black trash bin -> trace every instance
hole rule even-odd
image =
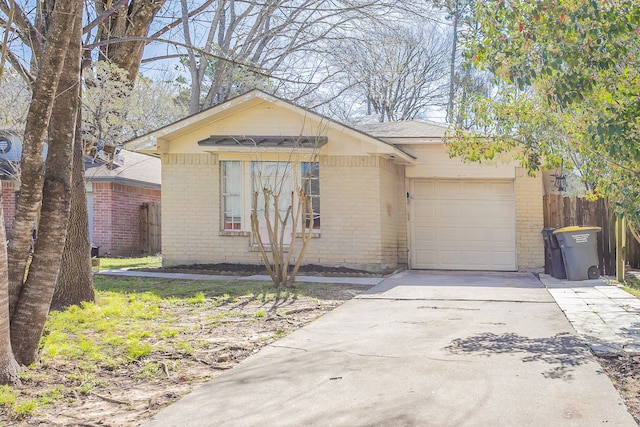
[[[563,255],[565,269],[568,280],[576,281],[579,280],[596,279],[600,276],[597,248],[597,233],[602,229],[599,227],[583,227],[573,226],[556,229],[553,234],[557,239]]]
[[[567,277],[564,265],[564,262],[561,249],[557,239],[553,232],[557,228],[544,228],[542,231],[544,241],[546,262],[545,263],[545,273],[549,274],[553,277],[559,279],[566,279]]]

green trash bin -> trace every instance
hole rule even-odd
[[[596,279],[601,275],[598,266],[597,241],[597,233],[602,229],[599,227],[586,227],[572,226],[557,229],[552,232],[557,239],[562,252],[567,279],[573,281],[592,279]]]

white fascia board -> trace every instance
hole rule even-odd
[[[137,139],[136,139],[125,144],[125,149],[138,152],[153,151],[157,151],[157,146],[158,140],[153,134],[149,134],[145,136]]]

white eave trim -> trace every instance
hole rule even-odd
[[[156,136],[150,134],[145,137],[130,142],[125,144],[125,148],[128,150],[133,151],[145,152],[146,151],[158,151],[158,141]]]

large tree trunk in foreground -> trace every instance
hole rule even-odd
[[[32,99],[27,115],[23,141],[21,164],[21,182],[20,193],[12,226],[11,237],[8,248],[9,298],[10,313],[12,316],[22,290],[30,248],[32,244],[32,232],[42,198],[43,180],[43,169],[42,156],[44,144],[58,86],[71,35],[69,29],[73,27],[76,11],[82,7],[76,0],[56,1],[48,28],[48,38],[45,51],[41,58],[38,76],[34,85]]]
[[[72,305],[78,305],[82,302],[92,302],[95,298],[92,276],[90,254],[90,247],[87,202],[85,187],[85,182],[80,112],[79,110],[76,128],[76,135],[74,145],[72,179],[72,188],[70,214],[68,230],[62,257],[61,267],[53,299],[51,305],[51,310],[61,310]]]
[[[49,144],[37,240],[34,249],[33,259],[30,266],[11,320],[11,342],[16,360],[21,364],[29,365],[37,359],[38,347],[53,295],[61,261],[68,225],[71,195],[71,169],[76,127],[76,118],[80,105],[79,93],[80,77],[82,14],[82,0],[68,0],[64,2],[57,1],[52,16],[54,24],[60,21],[69,21],[66,27],[66,41],[63,46],[59,46],[58,59],[64,66],[60,68],[53,112],[50,117],[48,132]],[[51,31],[48,36],[48,44],[56,46],[59,41]],[[60,10],[59,4],[65,4],[65,10]],[[40,69],[40,76],[46,73],[46,69]],[[30,178],[25,176],[23,172],[23,181]],[[34,103],[39,101],[34,97]]]
[[[75,145],[72,182],[72,194],[70,219],[58,282],[51,306],[56,311],[72,305],[95,300],[91,268],[87,202],[85,190],[85,181],[82,140],[79,134]],[[138,37],[146,36],[153,19],[166,0],[155,0],[137,1],[133,0],[110,16],[99,28],[99,40],[104,41],[117,38]],[[127,75],[132,86],[137,75],[146,41],[130,41],[118,43],[110,43],[101,48],[101,57],[127,71]],[[112,5],[110,1],[96,0],[95,5],[100,13]]]
[[[0,383],[4,384],[9,383],[15,383],[18,379],[17,375],[19,367],[14,357],[11,345],[10,334],[10,330],[8,294],[8,277],[7,260],[6,239],[6,232],[4,218],[2,199],[2,193],[0,190]]]

